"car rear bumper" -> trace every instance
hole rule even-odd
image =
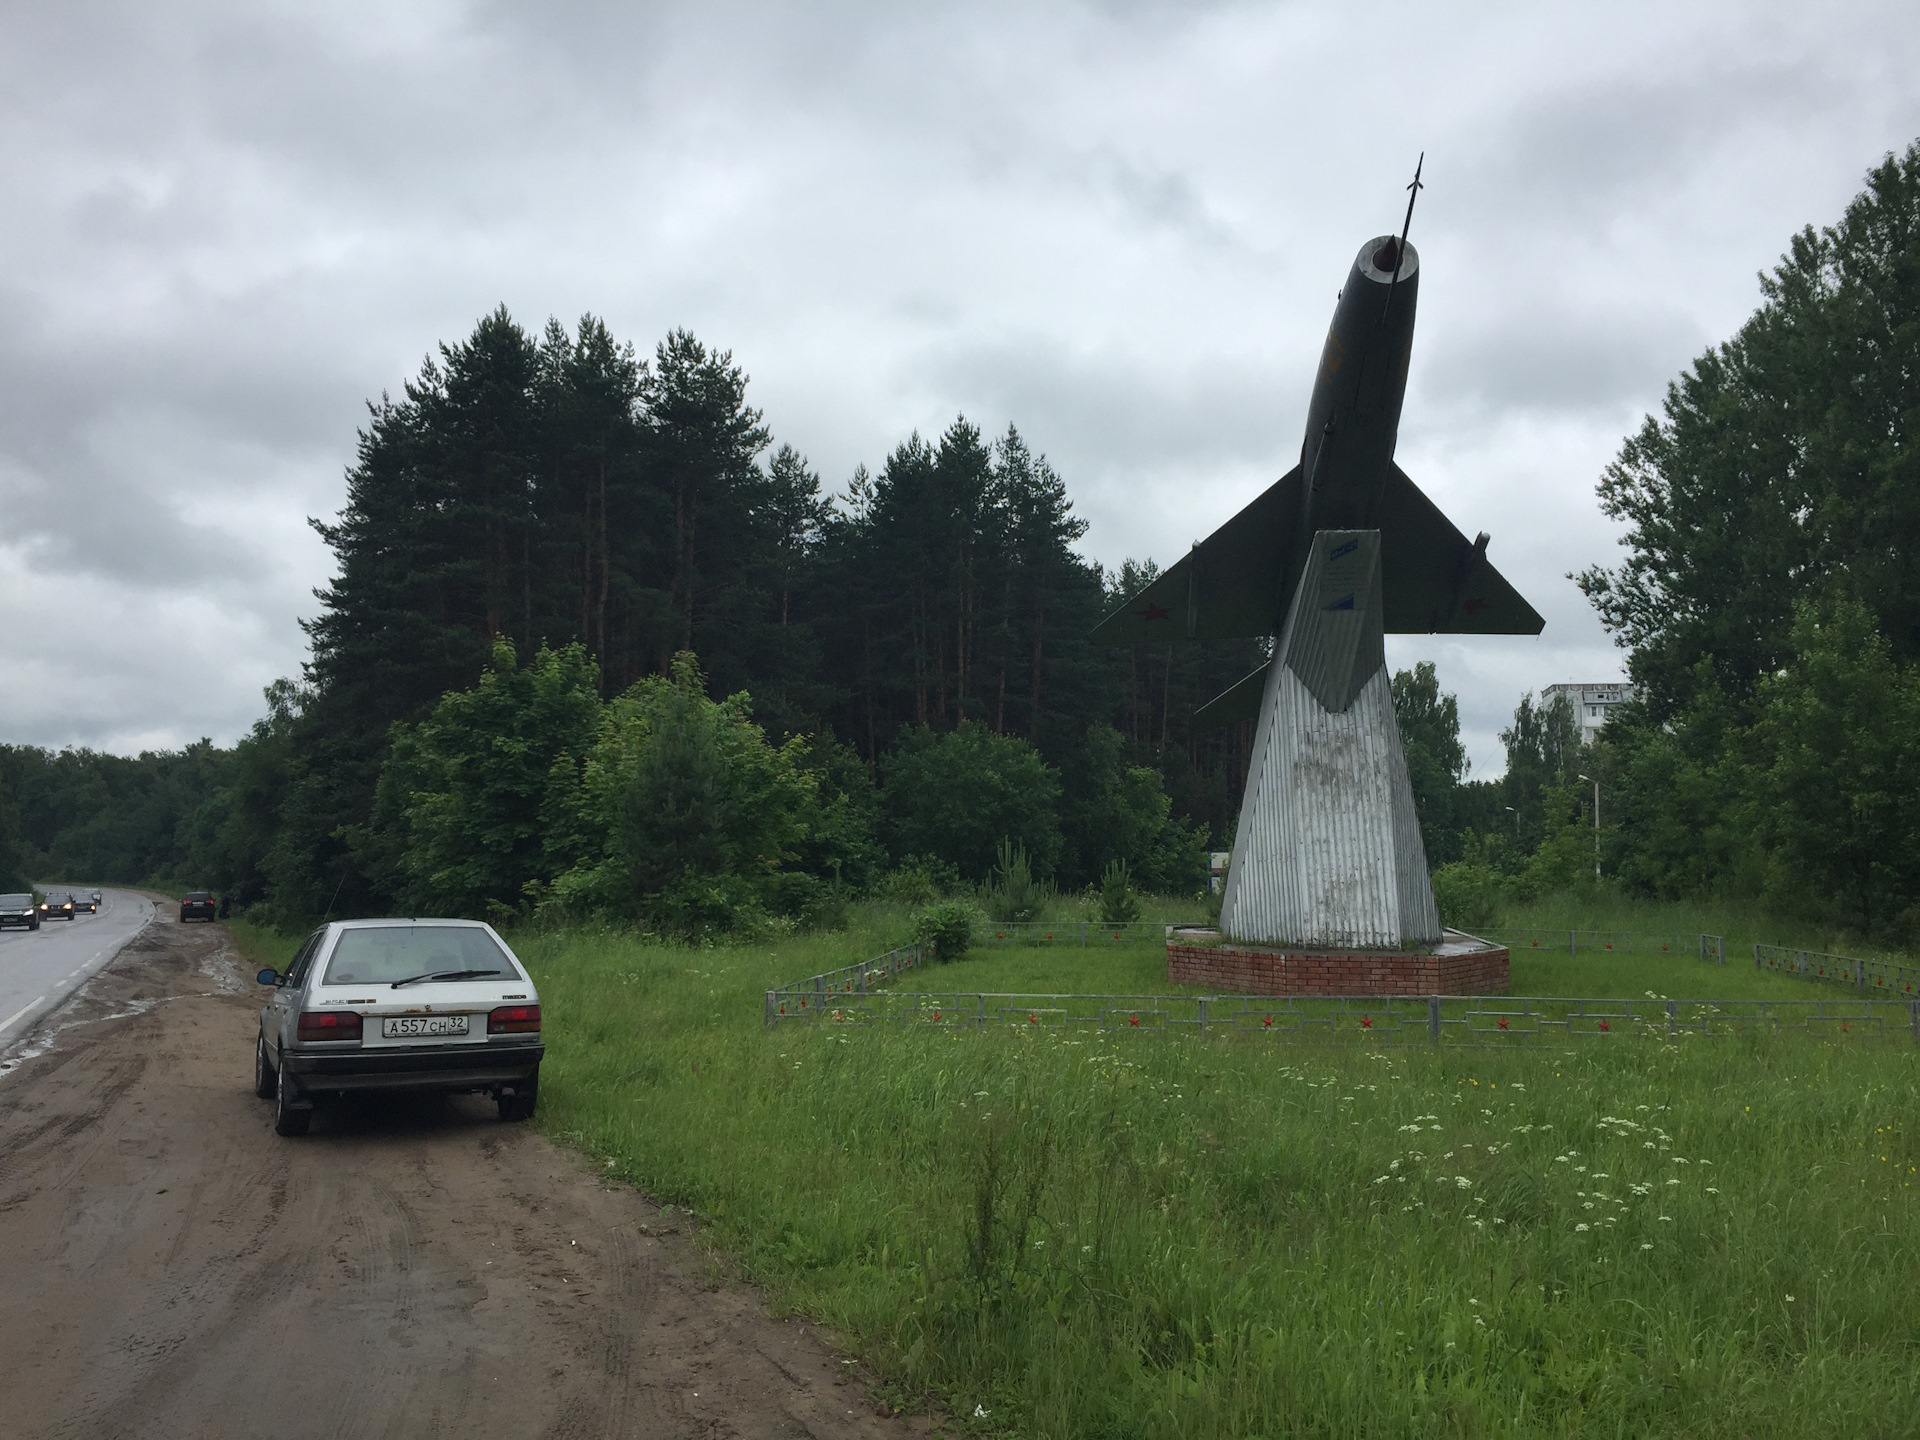
[[[426,1049],[388,1049],[310,1053],[282,1050],[282,1066],[303,1092],[312,1093],[413,1090],[454,1092],[488,1088],[533,1079],[544,1053],[544,1043],[463,1045]]]

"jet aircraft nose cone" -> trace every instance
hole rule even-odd
[[[1399,257],[1399,244],[1396,238],[1390,237],[1375,250],[1370,260],[1374,269],[1389,273],[1395,270]]]

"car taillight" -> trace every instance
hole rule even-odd
[[[324,1011],[320,1012],[304,1012],[298,1018],[297,1039],[301,1041],[359,1041],[362,1037],[363,1022],[360,1014],[349,1011]]]
[[[518,1005],[494,1008],[489,1015],[488,1034],[524,1033],[537,1032],[541,1029],[541,1014],[539,1005]]]

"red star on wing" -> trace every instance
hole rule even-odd
[[[1149,622],[1169,619],[1172,611],[1167,607],[1150,603],[1141,610],[1135,613],[1144,621]]]
[[[1463,603],[1464,614],[1472,615],[1487,606],[1488,602],[1483,597],[1469,597]]]

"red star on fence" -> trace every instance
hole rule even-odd
[[[1149,603],[1135,614],[1145,622],[1151,622],[1170,619],[1171,611],[1169,607]]]

